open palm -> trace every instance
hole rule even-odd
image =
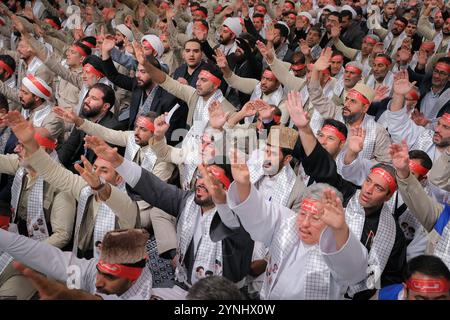
[[[310,117],[308,113],[304,109],[302,104],[301,97],[300,93],[292,91],[288,93],[287,106],[288,111],[291,119],[298,128],[304,128],[309,126],[310,121]]]

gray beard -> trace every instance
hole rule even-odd
[[[361,116],[361,113],[357,113],[352,115],[346,116],[343,115],[344,122],[347,124],[352,124],[356,122]]]
[[[445,138],[447,139],[442,139],[442,141],[438,144],[436,144],[437,147],[442,148],[446,148],[450,146],[450,138]]]

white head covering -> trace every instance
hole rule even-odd
[[[134,40],[134,37],[132,32],[127,26],[123,24],[118,24],[115,29],[125,36],[130,42]]]
[[[314,24],[314,20],[311,14],[307,12],[301,12],[297,15],[299,16],[303,16],[306,17],[309,21],[309,22],[311,25]]]
[[[324,6],[323,10],[327,10],[326,9],[330,11],[331,12],[337,12],[337,10],[335,6],[331,5],[327,5],[325,6]]]
[[[42,79],[31,74],[28,74],[27,76],[22,79],[22,84],[33,94],[41,98],[48,100],[52,95],[52,90],[50,86],[48,86],[46,82]]]
[[[147,41],[154,49],[157,53],[157,58],[161,58],[164,52],[164,47],[160,39],[156,35],[150,34],[151,35],[146,35],[142,37],[141,41],[141,45],[144,41]]]
[[[346,5],[342,6],[342,7],[340,11],[341,12],[345,10],[347,10],[351,12],[352,14],[352,19],[355,19],[357,15],[356,11],[350,6],[349,5]]]
[[[236,17],[229,17],[224,20],[223,25],[227,27],[234,33],[236,37],[239,37],[242,32],[242,27],[241,23],[240,18]]]

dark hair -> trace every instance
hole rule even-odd
[[[289,11],[287,11],[283,13],[282,14],[283,17],[289,16],[290,14],[294,14],[296,17],[297,13],[295,11],[291,10]]]
[[[82,43],[83,42],[78,41],[74,43],[74,44],[82,49],[88,56],[92,54],[92,52],[91,48]]]
[[[238,289],[234,283],[227,279],[219,276],[210,276],[202,279],[197,282],[190,288],[186,297],[189,300],[243,300],[243,297]]]
[[[339,17],[340,21],[342,21],[342,18],[347,17],[351,20],[352,20],[353,16],[352,12],[349,10],[344,10],[340,12]]]
[[[252,17],[253,18],[264,18],[265,16],[263,14],[255,12]]]
[[[332,55],[332,57],[339,56],[343,56],[341,57],[345,58],[344,54],[342,52],[338,50],[333,50]]]
[[[59,18],[55,16],[49,15],[44,19],[49,19],[53,21],[56,25],[57,24],[58,27],[61,28],[61,22]]]
[[[348,134],[348,130],[345,124],[340,121],[330,118],[328,118],[324,120],[323,126],[328,125],[330,125],[334,127],[340,132],[347,138]]]
[[[194,11],[202,11],[207,17],[208,13],[208,12],[207,8],[203,7],[204,6],[200,6]]]
[[[245,32],[244,32],[240,34],[240,35],[236,40],[238,41],[240,39],[245,40],[248,44],[250,47],[250,49],[255,47],[256,45],[256,39],[252,34]]]
[[[90,89],[90,90],[95,89],[101,90],[103,94],[102,101],[103,99],[103,103],[108,103],[110,106],[110,108],[114,106],[115,102],[115,93],[113,89],[109,86],[105,84],[101,83],[95,83]]]
[[[187,40],[184,44],[184,48],[185,48],[187,43],[191,42],[196,43],[199,45],[201,51],[203,51],[202,48],[202,44],[198,39],[194,38]]]
[[[322,34],[322,33],[321,29],[319,25],[314,25],[314,26],[310,28],[309,32],[313,31],[318,33],[319,36],[323,35]]]
[[[409,152],[409,158],[412,159],[416,159],[420,160],[421,165],[427,169],[429,170],[431,169],[433,164],[431,159],[426,152],[425,152],[421,150],[412,150],[410,151]]]
[[[329,12],[331,13],[327,16],[329,17],[330,16],[334,16],[338,18],[340,18],[340,13],[338,12]]]
[[[390,63],[391,65],[392,63],[392,58],[388,55],[384,53],[378,53],[375,58],[378,57],[383,57],[387,59]]]
[[[303,53],[299,51],[300,52],[294,52],[291,59],[293,64],[305,64],[305,57]]]
[[[206,63],[202,65],[201,70],[205,70],[208,71],[215,76],[220,79],[223,80],[223,74],[219,68],[217,66],[210,63]]]
[[[201,266],[199,266],[196,268],[196,272],[200,271],[202,268],[203,270],[205,269]]]
[[[9,104],[7,99],[1,92],[0,94],[0,109],[6,109],[8,112],[9,108]]]
[[[280,23],[276,23],[274,26],[274,28],[280,30],[280,36],[285,38],[288,37],[289,33],[289,30],[287,26],[286,28],[286,25]]]
[[[97,43],[96,38],[92,36],[89,36],[82,38],[81,41],[85,41],[90,43],[91,44],[95,47]]]
[[[82,62],[83,66],[87,64],[91,64],[94,68],[104,74],[105,74],[102,60],[98,56],[94,55],[90,54],[92,55],[88,55]]]
[[[9,55],[0,55],[0,60],[4,62],[6,64],[15,72],[16,66],[15,60]]]
[[[384,3],[384,7],[385,7],[390,4],[394,4],[397,8],[397,4],[396,0],[388,0],[388,1]]]
[[[450,57],[442,57],[438,59],[436,63],[444,63],[450,65]]]
[[[154,112],[155,111],[151,111],[149,112],[144,115],[143,116],[152,120],[153,121],[159,116],[158,113]]]
[[[418,272],[431,277],[438,278],[443,277],[447,280],[450,280],[450,271],[442,260],[436,256],[430,255],[420,255],[413,258],[408,262],[404,271],[404,280],[408,280],[414,273]]]
[[[213,165],[219,167],[224,170],[224,172],[227,178],[232,182],[234,181],[232,174],[231,168],[230,161],[227,156],[223,155],[217,155],[219,156],[215,156],[209,163],[209,165]]]
[[[392,176],[395,181],[396,177],[396,172],[395,168],[390,165],[389,165],[382,163],[377,163],[377,164],[371,167],[371,170],[376,168],[380,168],[386,171]],[[392,195],[394,191],[389,189],[389,193],[388,194]]]
[[[399,17],[398,17],[394,20],[398,20],[402,22],[405,26],[405,28],[408,24],[408,20],[405,18],[401,16]]]
[[[295,3],[293,1],[287,0],[283,3],[290,3],[291,4],[294,9],[295,7]]]

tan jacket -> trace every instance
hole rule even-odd
[[[440,235],[433,229],[438,219],[444,208],[442,204],[440,204],[435,200],[427,195],[420,183],[411,173],[406,179],[401,179],[397,176],[398,189],[405,203],[410,211],[419,221],[422,225],[429,233],[429,242],[426,250],[426,254],[433,254],[436,245],[440,238]]]
[[[62,143],[64,138],[64,121],[56,116],[56,114],[52,112],[50,112],[44,119],[41,125],[41,127],[46,128],[49,132],[50,134],[53,138],[58,140],[58,143]],[[31,112],[28,119],[33,120],[35,113],[48,105],[46,104],[45,104],[31,111]]]
[[[99,137],[103,139],[107,142],[114,145],[125,147],[130,136],[134,136],[134,131],[125,131],[113,130],[92,122],[86,119],[83,124],[78,128],[85,132],[89,135],[94,135]],[[162,180],[167,181],[171,177],[174,167],[170,161],[165,161],[159,158],[158,158],[153,169],[152,173]],[[141,164],[143,159],[143,155],[146,149],[151,147],[148,145],[142,148],[142,152],[138,152],[137,157],[132,161]]]
[[[439,158],[435,161],[428,175],[429,181],[435,185],[449,192],[450,192],[450,150],[448,149],[443,152]]]
[[[192,125],[194,112],[197,105],[197,100],[202,98],[196,93],[196,89],[188,85],[182,84],[167,75],[164,82],[160,84],[163,89],[187,103],[189,109],[187,119],[187,124]],[[235,112],[235,107],[228,101],[225,98],[221,103],[222,107],[227,114]]]
[[[44,181],[43,196],[43,206],[46,222],[51,224],[52,232],[49,238],[44,241],[61,249],[68,244],[72,237],[73,228],[76,214],[76,200],[68,193],[56,188],[50,184]],[[27,217],[28,197],[29,193],[36,182],[37,176],[33,177],[28,174],[22,187],[17,210],[17,213],[20,218],[26,221]],[[14,175],[19,168],[19,162],[17,154],[10,154],[6,155],[0,155],[0,172],[5,174]],[[45,155],[45,150],[41,150]]]
[[[426,16],[421,16],[418,21],[417,29],[417,33],[421,35],[428,40],[432,41],[439,34],[432,27]],[[437,54],[442,53],[446,53],[445,49],[446,49],[450,41],[450,36],[447,36],[443,35],[443,38],[441,43],[439,47],[435,49],[435,53]]]
[[[72,173],[63,167],[58,165],[41,149],[27,158],[27,162],[50,184],[55,187],[66,192],[70,193],[72,197],[79,201],[80,193],[88,184],[80,176]],[[111,185],[111,194],[108,200],[105,202],[115,214],[118,220],[118,228],[125,229],[134,228],[139,225],[139,212],[136,203],[124,192]],[[93,236],[94,224],[98,206],[102,203],[95,197],[88,205],[86,215],[81,224],[79,235],[79,242],[78,246],[80,250],[92,250],[93,246],[92,240]]]
[[[308,87],[310,95],[310,102],[323,118],[329,118],[336,119],[342,116],[342,105],[338,106],[329,99],[324,97],[322,89],[319,81],[315,81],[311,80]],[[389,147],[391,143],[391,140],[388,133],[385,128],[377,124],[376,129],[376,137],[374,150],[372,155],[375,160],[382,163],[391,163],[391,158],[389,154]]]

